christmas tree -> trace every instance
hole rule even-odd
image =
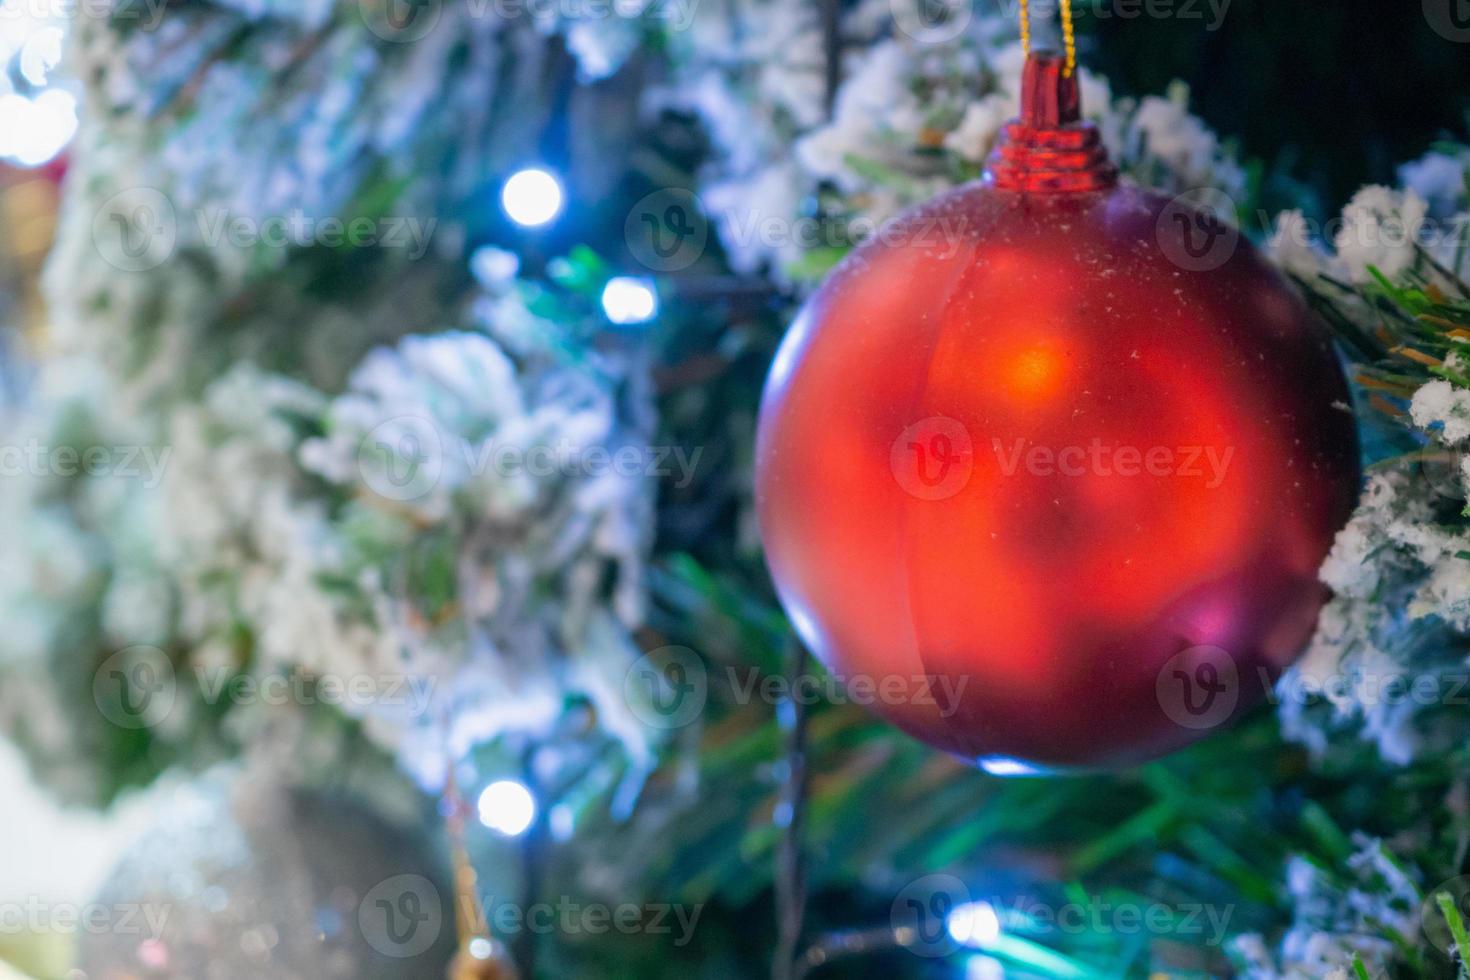
[[[1193,116],[1186,84],[1125,96],[1178,52],[1116,84],[1086,66],[1124,63],[1123,22],[1081,10],[1080,105],[1125,182],[1212,209],[1256,243],[1330,329],[1346,366],[1364,473],[1360,501],[1319,571],[1332,594],[1303,653],[1248,716],[1197,744],[1142,766],[1064,776],[999,778],[899,733],[808,656],[765,568],[754,494],[760,392],[783,336],[825,275],[902,211],[978,179],[1019,107],[1026,45],[1045,46],[1050,12],[882,0],[562,3],[220,0],[81,4],[66,23],[66,65],[83,105],[43,284],[48,323],[9,423],[19,463],[0,485],[9,549],[0,574],[0,728],[57,798],[100,808],[150,792],[162,815],[108,883],[101,905],[171,908],[173,925],[81,932],[74,965],[87,976],[824,977],[1453,977],[1463,974],[1470,806],[1465,635],[1470,632],[1470,148],[1447,139],[1351,197],[1336,219],[1322,202],[1373,167],[1295,174],[1290,159],[1260,164]],[[1260,56],[1330,59],[1333,33]],[[1425,5],[1431,48],[1467,40]],[[1178,11],[1148,37],[1199,30]]]

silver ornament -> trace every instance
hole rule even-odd
[[[414,841],[354,805],[320,795],[289,790],[268,780],[215,776],[182,789],[153,828],[126,853],[102,888],[96,904],[113,912],[107,929],[82,933],[76,980],[421,980],[444,977],[455,952],[453,896]]]

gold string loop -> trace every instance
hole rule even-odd
[[[1031,22],[1029,0],[1020,0],[1020,38],[1024,55],[1029,56],[1031,52]]]
[[[1066,77],[1071,77],[1075,72],[1077,64],[1077,51],[1075,27],[1071,0],[1060,0],[1061,17],[1066,61],[1064,73]],[[1020,38],[1024,53],[1029,56],[1031,52],[1031,29],[1030,0],[1019,0],[1020,12]]]
[[[1076,53],[1076,41],[1071,0],[1061,0],[1061,11],[1066,59],[1065,76],[1070,77],[1074,74],[1077,62]]]

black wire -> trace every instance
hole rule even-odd
[[[796,968],[803,933],[807,892],[806,866],[802,842],[808,794],[807,767],[808,728],[806,707],[800,694],[809,662],[809,655],[803,644],[793,639],[789,644],[787,668],[790,693],[779,709],[779,719],[786,736],[783,783],[775,814],[782,831],[778,847],[775,883],[778,935],[772,970],[773,980],[794,980],[807,971]]]

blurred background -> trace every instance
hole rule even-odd
[[[1236,148],[1258,183],[1261,208],[1301,207],[1320,217],[1334,216],[1359,185],[1393,181],[1398,164],[1416,158],[1442,138],[1466,133],[1470,99],[1470,44],[1449,44],[1431,29],[1418,1],[1342,0],[1337,3],[1293,3],[1283,0],[1233,0],[1218,29],[1202,30],[1200,21],[1083,17],[1083,61],[1109,78],[1116,94],[1155,94],[1179,80],[1188,85],[1193,110]],[[70,75],[64,55],[69,27],[61,2],[52,16],[41,3],[5,0],[0,1],[0,251],[0,399],[12,390],[18,350],[46,351],[51,321],[37,286],[57,224],[61,188],[79,151],[72,143],[81,88]],[[95,893],[108,867],[149,819],[153,796],[173,791],[173,784],[126,795],[107,813],[64,807],[34,785],[16,749],[0,745],[0,900],[39,895],[52,902],[81,902]],[[6,961],[31,977],[61,977],[72,954],[68,937],[0,932],[0,977],[6,977]]]

